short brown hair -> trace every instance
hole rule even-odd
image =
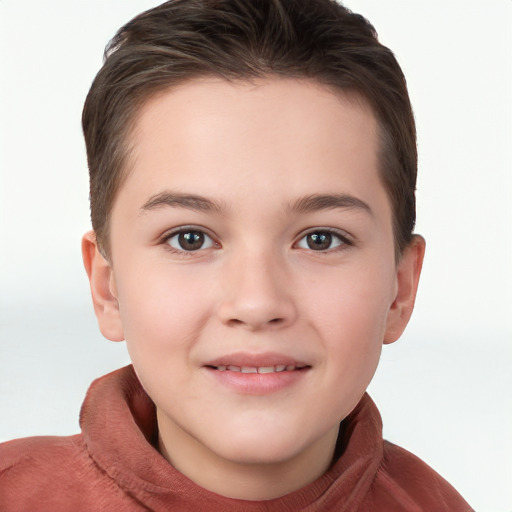
[[[213,75],[229,80],[249,80],[260,77],[291,77],[312,79],[337,91],[353,92],[363,97],[371,106],[379,124],[381,141],[379,160],[381,178],[392,204],[395,251],[398,257],[411,240],[415,221],[415,194],[417,167],[416,133],[414,120],[404,76],[392,52],[378,41],[375,29],[365,18],[352,12],[333,0],[171,0],[136,17],[120,29],[105,49],[105,60],[90,89],[85,104],[82,118],[90,175],[90,195],[92,223],[100,248],[109,256],[109,216],[117,193],[124,177],[129,157],[129,134],[142,104],[155,94],[191,79]]]

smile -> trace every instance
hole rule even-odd
[[[295,360],[287,355],[269,353],[259,354],[235,353],[219,357],[215,360],[208,361],[203,367],[213,379],[223,387],[237,394],[260,396],[272,394],[299,384],[305,379],[312,369],[311,365]]]
[[[277,373],[287,371],[293,371],[302,369],[303,367],[291,365],[283,365],[270,366],[254,367],[246,366],[222,365],[211,367],[220,371],[227,371],[238,372],[247,374],[254,373],[262,374]]]

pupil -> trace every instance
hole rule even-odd
[[[319,232],[315,233],[312,233],[307,236],[307,243],[309,248],[315,250],[324,250],[328,249],[331,245],[332,241],[332,234],[325,232]]]
[[[179,242],[180,246],[184,249],[194,251],[192,250],[197,250],[201,248],[204,242],[204,234],[200,232],[190,231],[192,232],[187,232],[179,234]]]

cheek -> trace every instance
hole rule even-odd
[[[311,302],[313,310],[312,322],[323,332],[323,339],[329,354],[328,361],[332,371],[356,381],[360,378],[369,381],[377,365],[383,342],[388,312],[393,299],[393,273],[382,268],[378,264],[373,266],[367,265],[331,277],[329,284],[329,293],[317,294]]]
[[[169,266],[152,264],[142,267],[138,263],[136,272],[124,272],[123,276],[129,276],[118,284],[120,308],[127,345],[133,358],[151,358],[156,360],[168,357],[171,361],[174,354],[190,345],[203,324],[209,308],[210,301],[204,281],[188,275],[186,271],[170,271]]]
[[[316,292],[310,298],[311,307],[316,310],[316,315],[322,318],[329,330],[355,334],[383,333],[386,317],[393,300],[394,280],[394,273],[378,263],[365,265],[362,261],[360,264],[325,275],[322,282],[315,287]],[[370,340],[375,336],[369,336]]]

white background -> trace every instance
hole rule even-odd
[[[384,349],[381,364],[370,390],[383,415],[386,437],[417,454],[447,478],[478,511],[512,512],[512,214],[512,2],[508,0],[347,0],[346,5],[368,17],[378,30],[382,42],[393,49],[407,76],[418,125],[420,157],[417,230],[427,238],[428,248],[415,315],[401,341]],[[104,341],[96,327],[80,253],[80,235],[89,228],[87,169],[80,125],[81,108],[89,86],[101,63],[103,47],[119,26],[140,11],[159,3],[151,0],[0,0],[0,439],[39,434],[70,434],[78,431],[78,410],[87,387],[94,378],[129,362],[123,345]]]

